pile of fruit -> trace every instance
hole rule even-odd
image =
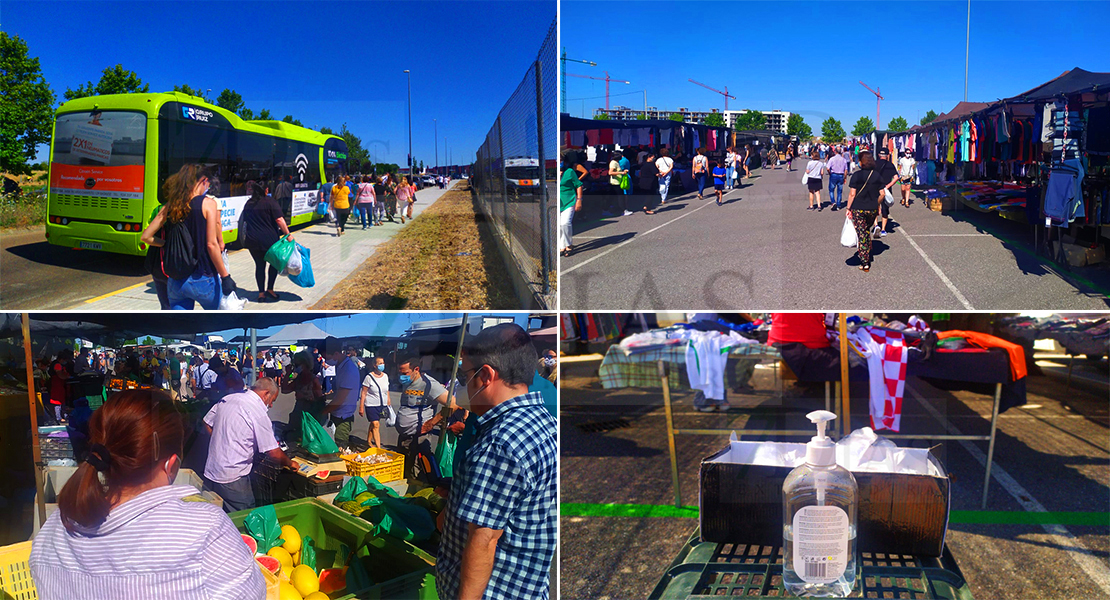
[[[346,589],[346,568],[333,568],[317,570],[306,564],[301,564],[303,548],[302,539],[298,531],[290,525],[282,525],[281,530],[281,537],[284,543],[269,549],[265,554],[258,553],[257,541],[252,537],[243,533],[242,538],[262,569],[277,577],[279,584],[279,600],[329,600],[329,595]]]
[[[364,464],[383,464],[391,462],[395,459],[386,454],[374,454],[366,455],[356,454],[348,459],[355,463]]]

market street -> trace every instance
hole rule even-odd
[[[752,182],[724,196],[724,206],[716,206],[710,189],[700,202],[693,193],[672,196],[654,217],[638,212],[630,216],[599,220],[596,210],[574,225],[574,255],[561,259],[561,309],[568,310],[702,309],[723,310],[754,306],[784,309],[867,307],[927,307],[931,309],[994,310],[1051,307],[1056,310],[1105,309],[1110,305],[1110,272],[1103,266],[1080,268],[1064,274],[1035,255],[1030,227],[963,207],[957,212],[942,214],[926,209],[919,194],[909,209],[896,204],[891,209],[892,233],[874,243],[874,267],[866,274],[845,263],[855,251],[839,244],[844,212],[806,211],[806,191],[800,180],[805,161],[798,160],[794,171],[758,169]],[[585,206],[599,206],[605,198],[586,194]],[[827,176],[822,198],[827,205]]]
[[[158,310],[159,306],[151,276],[144,271],[143,258],[96,251],[68,249],[47,244],[41,227],[28,231],[5,231],[0,237],[0,308],[7,310],[31,309],[42,310],[76,309],[91,310]],[[374,253],[377,247],[389,240],[404,226],[390,223],[363,231],[352,217],[342,238],[334,237],[335,224],[318,223],[291,229],[295,239],[312,250],[312,262],[316,285],[312,288],[299,288],[284,277],[279,277],[275,288],[280,297],[280,302],[257,303],[254,276],[254,263],[249,253],[242,249],[229,252],[230,271],[237,284],[237,296],[250,300],[247,309],[282,310],[306,308],[314,304]],[[432,187],[421,190],[412,213],[417,216],[443,195],[446,190]]]
[[[1110,598],[1110,543],[1104,511],[1110,503],[1110,450],[1107,446],[1106,361],[1083,363],[1076,360],[1076,373],[1094,374],[1095,383],[1073,384],[1067,394],[1062,377],[1029,374],[1027,405],[1000,414],[988,508],[980,512],[986,443],[962,441],[931,442],[916,440],[915,447],[938,446],[934,451],[951,478],[951,511],[946,542],[975,598]],[[651,389],[602,390],[596,374],[601,358],[561,363],[562,514],[561,525],[563,598],[646,598],[697,527],[699,462],[728,444],[727,433],[719,436],[679,435],[676,442],[683,505],[693,506],[688,516],[627,517],[580,514],[611,511],[631,505],[669,509],[674,505],[662,395]],[[677,428],[796,429],[808,427],[804,413],[824,406],[821,386],[803,388],[786,381],[784,402],[774,382],[773,370],[767,365],[756,370],[753,395],[729,396],[734,409],[724,414],[694,412],[689,389],[672,394]],[[903,406],[902,433],[943,433],[946,426],[974,436],[988,433],[992,400],[985,394],[966,391],[944,391],[911,377]],[[854,427],[865,425],[867,385],[853,386]],[[1038,364],[1068,362],[1038,354]],[[761,406],[754,416],[739,410]]]

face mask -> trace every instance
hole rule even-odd
[[[459,402],[456,395],[456,402],[462,409],[470,410],[475,398],[488,387],[488,384],[484,386],[472,393],[469,390],[469,385],[476,377],[481,368],[480,367],[466,383],[465,388],[467,391],[467,400]]]
[[[385,366],[384,364],[381,364],[377,365],[377,370],[380,372],[384,372],[385,368]]]
[[[402,385],[406,385],[410,384],[412,381],[411,375],[403,374],[399,376],[399,380]]]
[[[550,357],[545,357],[543,360],[545,366],[549,367],[553,367],[556,366],[556,358]]]

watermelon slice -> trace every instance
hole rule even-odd
[[[346,575],[347,567],[337,568],[325,569],[320,572],[320,591],[329,595],[343,591],[346,587]]]
[[[316,473],[315,472],[315,476],[322,480],[327,479],[330,475],[330,470],[321,470]]]
[[[254,538],[249,535],[245,534],[240,534],[243,540],[249,548],[251,552],[252,556],[257,553],[257,542]]]
[[[264,568],[276,575],[281,571],[281,564],[279,560],[270,556],[259,556],[254,559]]]

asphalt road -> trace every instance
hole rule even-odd
[[[929,211],[919,199],[908,209],[897,204],[890,210],[895,232],[873,245],[874,265],[867,275],[846,262],[855,252],[838,244],[845,213],[806,211],[807,199],[800,172],[758,170],[753,182],[727,194],[723,206],[716,206],[708,189],[705,201],[689,193],[671,199],[653,217],[640,212],[630,216],[600,219],[596,210],[574,225],[575,254],[560,261],[562,310],[660,310],[667,309],[714,310],[764,308],[789,309],[818,309],[874,307],[889,309],[1019,310],[1032,308],[1073,309],[1106,309],[1110,304],[1110,270],[1104,266],[1080,268],[1064,276],[1034,254],[1030,227],[964,208],[948,215]],[[604,199],[587,195],[586,205],[599,205]]]
[[[1023,518],[1037,504],[1047,512],[1070,511],[1105,515],[1110,503],[1110,443],[1106,384],[1065,391],[1061,379],[1030,375],[1027,405],[1000,414],[988,509]],[[597,378],[598,361],[562,365],[561,378],[561,502],[674,505],[661,392],[645,389],[603,390]],[[967,517],[951,521],[946,540],[975,598],[1110,598],[1110,525],[973,524]],[[647,598],[697,526],[697,518],[648,517],[562,516],[561,525],[563,599]],[[823,388],[801,388],[788,383],[780,396],[769,368],[756,371],[754,396],[730,396],[734,409],[727,414],[694,412],[689,392],[674,393],[676,426],[692,428],[808,428],[804,413],[823,406]],[[903,433],[941,433],[946,422],[966,434],[989,434],[991,398],[976,391],[944,391],[912,378],[903,411]],[[975,457],[986,453],[986,442],[942,442],[934,450],[951,476],[951,509],[978,515],[985,467]],[[683,505],[697,505],[699,461],[728,444],[726,436],[678,436],[676,440]],[[854,427],[866,425],[867,387],[852,387]],[[628,424],[606,431],[588,433],[589,425],[623,418]],[[1105,360],[1093,367],[1105,375],[1109,368]],[[761,407],[753,416],[738,407]]]

